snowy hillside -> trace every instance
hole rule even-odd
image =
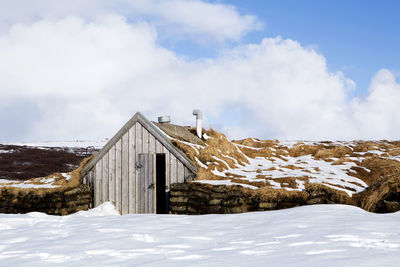
[[[58,187],[60,183],[57,184],[54,173],[59,173],[58,178],[62,178],[62,173],[69,173],[78,167],[83,159],[87,157],[101,149],[107,140],[95,141],[81,141],[50,142],[12,143],[0,143],[0,187],[4,186],[40,188]],[[22,183],[23,181],[31,178],[35,178],[30,181]]]
[[[79,265],[90,266],[229,266],[396,266],[400,258],[400,231],[398,225],[400,218],[400,213],[386,214],[375,214],[366,212],[356,207],[340,205],[316,205],[276,211],[225,215],[183,216],[173,215],[117,215],[111,204],[107,203],[96,209],[62,217],[45,215],[41,213],[32,213],[21,215],[0,214],[0,254],[1,266],[75,266]]]

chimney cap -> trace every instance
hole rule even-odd
[[[203,119],[203,115],[201,111],[202,110],[196,109],[195,108],[192,112],[193,115],[196,116],[196,119],[201,119],[201,120]]]
[[[159,116],[158,118],[158,122],[161,123],[170,123],[170,117],[169,115],[165,115],[163,116]]]

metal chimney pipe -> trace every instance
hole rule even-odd
[[[166,115],[158,117],[158,123],[170,123],[170,117],[169,115]]]
[[[194,109],[192,112],[193,115],[196,116],[196,128],[197,136],[200,138],[202,138],[202,124],[203,116],[202,112],[198,109]]]

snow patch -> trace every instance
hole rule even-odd
[[[114,215],[112,216],[120,215],[120,214],[116,209],[114,205],[110,202],[105,202],[93,209],[91,209],[87,211],[80,211],[77,213],[70,215],[71,216],[77,215],[86,217],[97,216],[105,216]]]

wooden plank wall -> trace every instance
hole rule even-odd
[[[155,182],[155,169],[152,175],[153,180],[145,181],[139,181],[139,170],[135,165],[138,160],[138,155],[142,153],[148,153],[153,155],[154,162],[156,153],[165,153],[166,159],[166,180],[167,192],[171,183],[184,182],[186,177],[192,174],[172,153],[157,140],[138,122],[128,131],[122,137],[96,164],[90,172],[86,181],[94,189],[94,205],[95,207],[104,202],[109,201],[113,202],[117,209],[121,214],[136,213],[155,212],[156,194],[145,195],[145,190],[140,186],[148,186]],[[141,203],[146,196],[153,199],[146,199],[145,203]],[[149,210],[152,204],[154,210]]]

